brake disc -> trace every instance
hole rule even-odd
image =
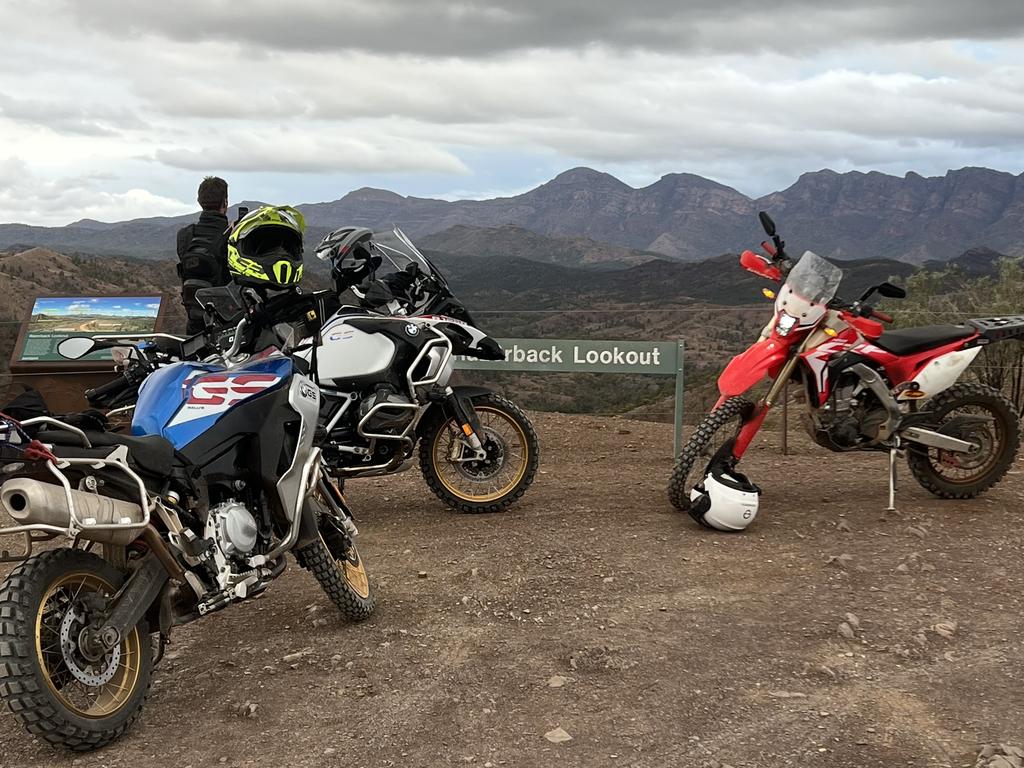
[[[119,645],[95,662],[86,659],[79,649],[78,644],[82,631],[86,628],[85,615],[79,613],[72,607],[66,613],[61,623],[60,632],[60,645],[63,659],[68,670],[75,679],[89,687],[100,687],[110,682],[114,677],[120,665],[121,649]]]

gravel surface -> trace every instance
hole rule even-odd
[[[0,713],[0,766],[449,766],[759,766],[1019,766],[1024,742],[1022,519],[1022,464],[985,497],[968,502],[935,500],[904,473],[897,514],[886,514],[886,456],[830,454],[793,435],[794,456],[779,455],[777,434],[764,435],[742,466],[765,491],[758,520],[746,534],[730,535],[703,530],[669,507],[664,490],[671,467],[671,426],[618,420],[536,413],[543,451],[539,480],[519,505],[502,515],[472,516],[450,512],[430,495],[418,474],[350,482],[349,496],[359,520],[362,553],[378,590],[378,611],[366,624],[345,625],[310,576],[294,566],[262,596],[176,631],[140,725],[121,742],[97,754],[73,757],[34,743],[7,712]]]

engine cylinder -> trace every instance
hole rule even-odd
[[[255,520],[252,515],[243,504],[233,501],[229,501],[214,508],[211,512],[215,519],[220,533],[221,546],[225,554],[232,557],[248,555],[255,547],[258,536],[258,528]]]

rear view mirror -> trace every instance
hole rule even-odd
[[[73,360],[77,360],[82,358],[97,348],[97,342],[93,339],[89,337],[70,337],[61,341],[57,347],[57,351],[62,357]]]
[[[758,215],[760,221],[766,233],[770,237],[774,237],[776,234],[776,226],[773,220],[765,211],[761,211]]]
[[[906,298],[906,291],[901,287],[888,282],[884,282],[877,287],[878,293],[884,297],[900,299]]]

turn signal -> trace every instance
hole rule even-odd
[[[762,294],[767,298],[773,300],[776,298],[776,293],[772,290],[768,288],[762,288]]]
[[[468,424],[464,424],[462,427],[464,433],[467,437],[473,435],[473,431],[472,427]]]
[[[832,328],[826,327],[823,332],[828,336],[833,338],[837,336],[838,334],[836,330]]]

